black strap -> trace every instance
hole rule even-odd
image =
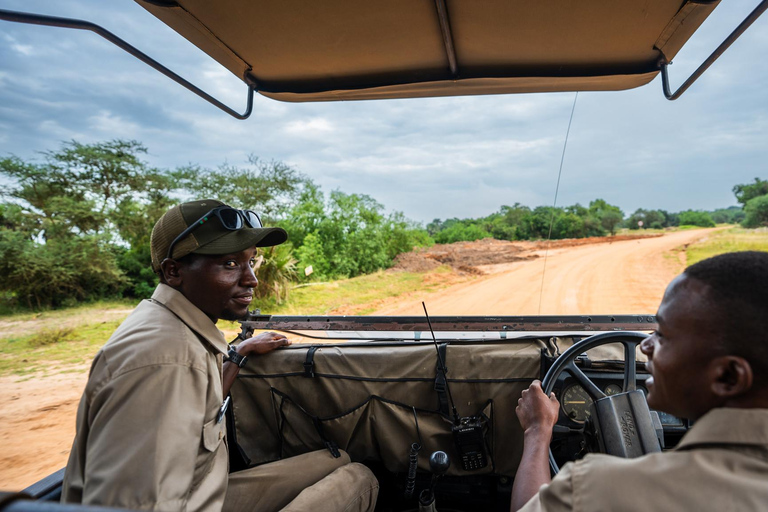
[[[340,458],[341,455],[337,444],[334,442],[327,439],[324,434],[321,422],[320,422],[318,417],[312,417],[313,423],[317,431],[320,438],[324,445],[329,451],[334,458]]]
[[[434,388],[438,396],[438,409],[440,413],[447,416],[450,414],[449,403],[446,388],[446,376],[443,372],[439,359],[436,364],[436,375]],[[438,345],[438,354],[444,365],[446,360],[447,346],[446,342]],[[444,371],[447,373],[447,366]]]
[[[319,346],[312,346],[308,349],[304,365],[304,372],[303,376],[309,378],[315,378],[314,367],[314,355]]]

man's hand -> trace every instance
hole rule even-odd
[[[534,380],[528,389],[523,391],[516,408],[516,413],[524,432],[535,431],[550,433],[557,421],[559,413],[559,403],[552,392],[549,397],[544,394],[539,380]]]
[[[272,332],[265,332],[245,340],[238,345],[236,349],[239,354],[247,357],[269,353],[277,348],[290,345],[292,343],[284,335]],[[223,364],[223,395],[227,396],[236,377],[239,371],[239,366],[230,362]]]
[[[238,353],[245,356],[259,355],[268,353],[277,348],[290,345],[291,341],[284,335],[272,332],[263,332],[240,343],[237,348]]]
[[[522,458],[513,485],[510,510],[514,512],[519,510],[532,498],[537,494],[541,486],[551,482],[548,460],[549,444],[551,440],[552,430],[558,418],[559,412],[559,404],[553,392],[548,398],[544,393],[539,380],[534,380],[530,387],[523,391],[516,410],[517,415],[524,432],[524,442]]]

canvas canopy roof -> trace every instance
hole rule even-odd
[[[621,90],[645,85],[657,75],[661,56],[670,61],[712,11],[719,1],[648,0],[643,2],[620,0],[383,0],[378,2],[354,0],[135,0],[146,9],[265,96],[284,101],[314,101],[586,90]]]

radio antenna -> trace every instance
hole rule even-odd
[[[447,370],[439,350],[439,347],[435,337],[431,322],[425,303],[422,300],[422,304],[428,324],[437,353],[438,362],[440,371],[442,374],[445,381],[446,389],[451,406],[455,425],[460,425],[460,418],[454,403],[448,382],[447,375]]]

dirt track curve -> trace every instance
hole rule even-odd
[[[674,249],[706,236],[708,229],[673,233],[662,237],[580,246],[549,251],[540,314],[655,313],[666,285],[685,266]],[[88,364],[66,372],[44,377],[0,377],[0,442],[3,448],[0,458],[0,490],[20,490],[65,465],[74,433],[76,407],[87,377]],[[518,315],[538,314],[544,257],[524,261],[481,267],[489,275],[427,295],[414,292],[405,299],[396,299],[375,313],[393,315],[422,315],[420,300],[425,300],[432,315],[487,315],[491,314]]]
[[[666,286],[672,278],[684,268],[684,263],[673,250],[703,237],[712,230],[692,230],[672,233],[660,237],[623,241],[550,250],[545,262],[544,256],[532,260],[485,267],[490,276],[442,290],[438,293],[420,297],[417,293],[405,300],[383,307],[373,314],[380,315],[422,315],[421,299],[425,301],[431,315],[519,315],[655,313]],[[544,276],[543,295],[542,291],[542,272]]]

